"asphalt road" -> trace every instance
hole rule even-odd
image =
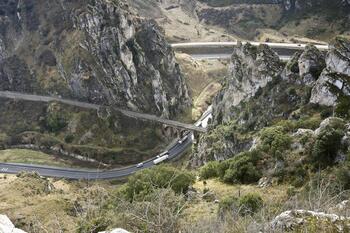
[[[153,161],[156,157],[152,158],[152,159],[145,161],[143,167],[137,169],[136,165],[123,168],[119,169],[107,170],[88,170],[78,169],[64,168],[45,166],[22,164],[0,163],[0,173],[11,174],[17,174],[24,171],[27,172],[36,172],[42,176],[49,177],[55,177],[71,179],[84,179],[88,180],[109,179],[113,179],[122,178],[130,175],[140,170],[148,168],[154,166]],[[192,143],[193,139],[193,133],[189,133],[185,135],[186,139],[181,143],[179,141],[169,149],[169,156],[168,160],[172,160],[182,155],[189,147]],[[211,116],[211,111],[205,113],[197,123],[197,124]]]
[[[75,169],[63,168],[44,166],[21,164],[0,163],[0,172],[8,174],[17,174],[24,171],[27,172],[36,172],[42,176],[49,177],[55,177],[71,179],[84,179],[88,180],[109,179],[113,179],[122,178],[130,175],[142,169],[148,168],[154,166],[153,159],[144,162],[144,166],[142,168],[138,168],[135,166],[126,167],[121,169],[111,170],[89,170]],[[191,137],[187,137],[189,138],[181,144],[178,143],[172,147],[169,151],[169,159],[173,159],[181,155],[192,143]]]
[[[171,45],[174,50],[175,51],[189,54],[195,59],[201,60],[206,59],[230,59],[232,53],[234,48],[237,44],[237,42],[198,42],[193,43],[180,43]],[[281,60],[288,60],[292,57],[295,52],[304,50],[307,45],[305,44],[299,44],[277,43],[268,43],[252,42],[248,42],[253,45],[257,46],[261,44],[266,44],[269,46],[280,56]],[[328,45],[315,45],[319,50],[324,51],[328,51]],[[246,42],[243,42],[244,45]]]

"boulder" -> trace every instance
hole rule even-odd
[[[262,177],[258,182],[258,187],[260,188],[264,188],[268,187],[272,185],[272,181],[271,178],[266,177]]]
[[[328,225],[333,225],[339,232],[343,232],[345,226],[350,227],[350,218],[348,218],[334,214],[329,214],[322,212],[318,212],[306,210],[290,210],[282,213],[276,217],[270,222],[269,226],[274,230],[282,230],[283,232],[288,231],[292,231],[303,225],[306,225],[311,223],[314,224],[318,222],[324,222]]]
[[[125,230],[121,228],[115,228],[115,229],[107,231],[99,232],[100,233],[130,233],[130,232]]]
[[[340,127],[345,129],[345,123],[343,119],[335,117],[331,117],[327,118],[321,122],[320,127],[315,130],[314,133],[317,136],[323,131],[327,129],[328,128],[338,128]]]
[[[9,218],[5,215],[0,215],[0,233],[26,233],[26,232],[20,229],[16,228]]]

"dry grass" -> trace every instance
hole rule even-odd
[[[71,233],[76,232],[78,218],[75,214],[73,206],[74,201],[79,199],[81,194],[79,190],[89,187],[102,187],[109,190],[113,188],[109,183],[101,182],[96,183],[70,182],[63,180],[47,179],[27,176],[19,178],[13,175],[0,175],[0,213],[8,216],[16,226],[28,232],[47,232],[51,233],[66,232]],[[48,187],[52,187],[51,191]]]

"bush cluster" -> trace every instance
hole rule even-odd
[[[59,112],[51,112],[47,114],[46,121],[46,125],[47,129],[51,132],[57,132],[61,130],[65,127],[66,127],[68,123],[67,121],[67,117],[63,114]]]
[[[240,215],[244,216],[248,215],[252,215],[259,211],[262,207],[263,205],[263,201],[261,197],[257,194],[253,193],[248,193],[250,194],[245,195],[240,198],[229,196],[222,199],[219,204],[219,212],[222,213],[232,212],[237,211]]]
[[[344,135],[344,130],[340,128],[332,127],[327,127],[321,131],[317,137],[317,138],[313,147],[311,158],[313,165],[317,168],[321,167],[322,168],[329,166],[334,164],[337,153],[340,148],[341,150],[341,140]]]
[[[280,157],[282,153],[283,152],[288,149],[289,149],[291,142],[291,138],[288,133],[284,131],[283,127],[277,126],[275,127],[271,127],[263,129],[260,134],[260,138],[262,142],[262,148],[267,152],[271,154],[275,157]]]
[[[231,159],[224,161],[218,162],[216,161],[207,163],[206,165],[201,168],[200,173],[200,177],[203,179],[218,177],[223,181],[227,183],[240,183],[245,184],[252,183],[258,181],[261,177],[261,172],[257,169],[256,165],[259,158],[259,153],[256,151],[252,151],[250,152],[245,152],[238,155]]]
[[[124,193],[127,199],[131,201],[137,199],[142,199],[151,193],[156,189],[163,188],[170,188],[177,194],[186,193],[190,185],[192,185],[195,181],[195,177],[190,173],[186,171],[176,169],[176,168],[168,166],[159,166],[155,168],[143,170],[137,173],[129,178],[125,188]]]

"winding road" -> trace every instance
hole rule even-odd
[[[71,179],[86,179],[90,180],[101,179],[113,179],[126,177],[142,169],[149,168],[156,165],[152,161],[158,157],[153,158],[143,162],[143,166],[139,169],[136,165],[120,169],[106,170],[90,170],[63,168],[45,166],[22,164],[0,163],[0,173],[12,174],[16,174],[23,171],[30,172],[36,172],[45,177],[55,177]],[[208,59],[229,58],[237,42],[208,42],[203,43],[193,43],[173,44],[172,46],[175,51],[184,52],[189,54],[195,58],[200,59]],[[23,99],[32,101],[42,101],[44,102],[57,101],[81,107],[99,110],[101,106],[88,103],[83,103],[72,100],[64,100],[60,98],[52,97],[46,97],[42,96],[38,100],[38,96],[19,93],[0,92],[0,97],[16,99]],[[194,138],[193,133],[189,132],[182,139],[168,149],[169,155],[168,161],[179,157],[192,145]],[[303,50],[306,46],[305,44],[290,44],[268,43],[263,43],[268,45],[277,52],[280,57],[287,60],[297,51]],[[211,105],[206,112],[202,116],[193,126],[184,128],[194,131],[205,132],[209,120],[212,116],[212,110]],[[138,114],[145,115],[141,113],[137,113],[126,110],[118,110],[124,114],[133,117],[139,117]],[[329,46],[323,45],[315,46],[322,51],[327,51]],[[145,120],[153,120],[155,116],[146,114]],[[258,45],[261,43],[255,42],[250,43],[254,45]],[[162,122],[162,123],[171,125],[167,119],[168,123]]]
[[[88,170],[78,169],[64,168],[36,165],[22,164],[4,163],[0,163],[0,173],[13,174],[17,174],[24,171],[27,172],[36,172],[42,176],[49,177],[54,177],[72,179],[85,179],[89,180],[104,179],[113,179],[122,178],[130,175],[142,169],[149,168],[156,165],[152,161],[158,157],[153,158],[143,162],[143,166],[141,168],[137,168],[137,166],[131,166],[119,169],[107,170]],[[182,142],[178,141],[168,149],[169,155],[168,160],[172,160],[182,155],[189,147],[193,141],[193,133],[188,133],[182,138]],[[207,122],[211,115],[211,111],[206,111],[203,115],[195,124],[199,128],[202,122]]]

